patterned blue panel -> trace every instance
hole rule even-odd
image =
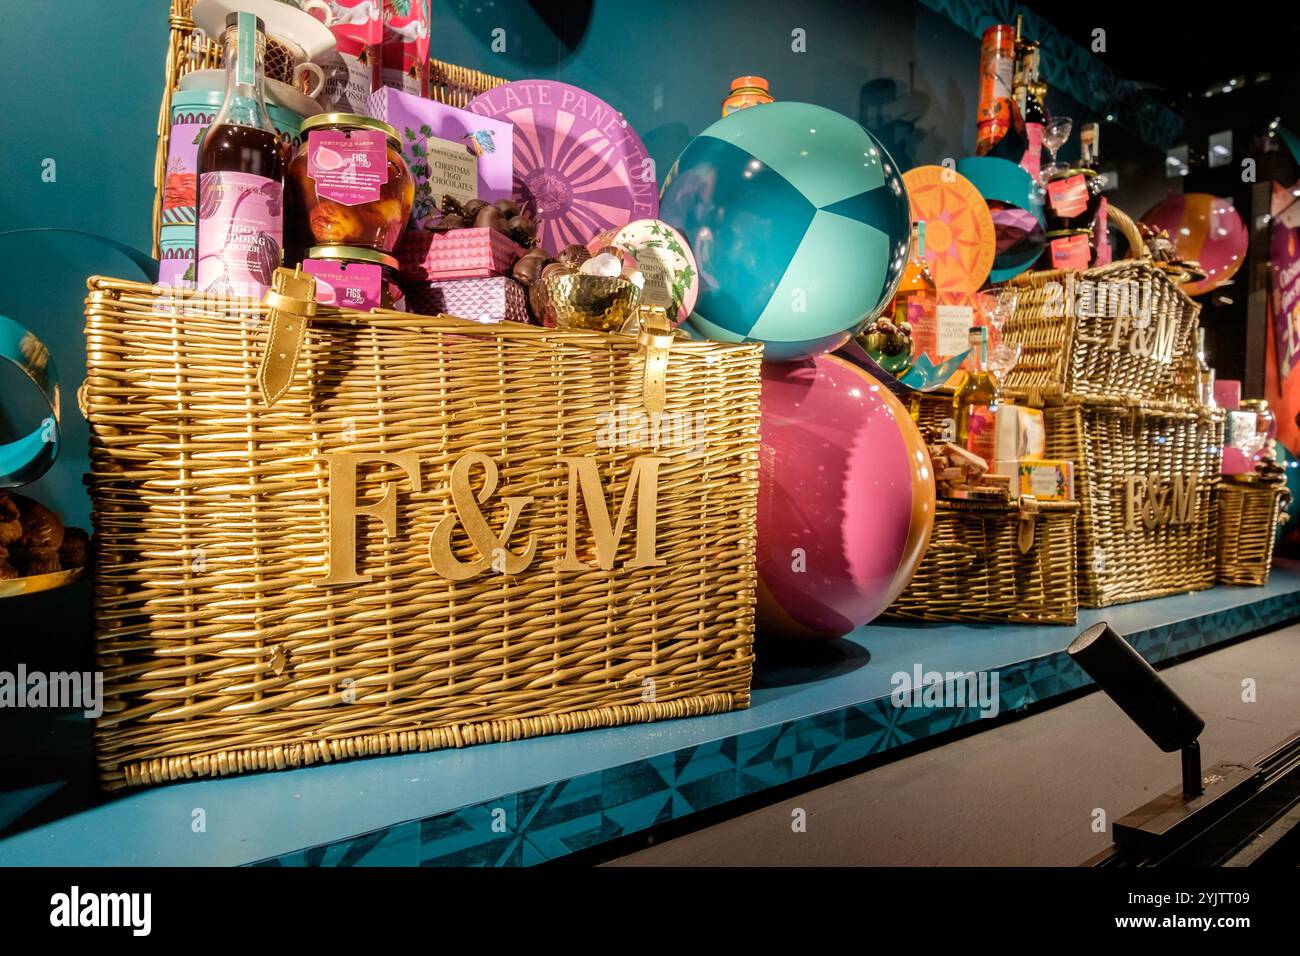
[[[958,728],[980,718],[975,707],[895,707],[889,697],[882,698],[563,781],[319,847],[302,850],[256,864],[264,866],[525,866],[555,859],[728,802]],[[1251,633],[1269,629],[1300,617],[1300,604],[1294,594],[1283,594],[1242,606],[1140,631],[1128,637],[1143,656],[1157,664]],[[999,669],[999,714],[1014,712],[1084,687],[1091,681],[1062,651]]]
[[[1120,77],[1086,49],[1062,34],[1046,20],[1012,0],[921,0],[924,5],[945,16],[958,26],[978,38],[987,27],[1000,23],[1014,23],[1017,14],[1023,15],[1024,36],[1041,41],[1041,73],[1050,87],[1061,91],[1077,102],[1101,114],[1115,116],[1116,121],[1135,132],[1151,145],[1164,149],[1174,144],[1184,124],[1178,115],[1146,94],[1138,84]]]

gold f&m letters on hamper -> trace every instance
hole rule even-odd
[[[450,489],[453,510],[439,521],[428,538],[429,566],[451,581],[466,581],[489,570],[503,574],[521,574],[532,562],[537,550],[535,534],[529,534],[521,552],[512,551],[509,542],[525,507],[535,500],[533,496],[506,496],[502,500],[507,510],[500,536],[493,531],[482,508],[495,493],[500,469],[491,457],[476,451],[460,455],[450,471]],[[554,565],[559,571],[584,571],[592,567],[577,557],[578,500],[582,500],[595,541],[596,567],[608,571],[614,567],[615,553],[626,524],[632,499],[637,498],[634,557],[623,565],[628,568],[663,567],[666,563],[656,557],[658,468],[670,459],[645,456],[634,459],[616,522],[611,523],[595,459],[586,455],[560,458],[568,467],[568,500],[566,546]],[[356,501],[357,466],[361,461],[386,462],[400,468],[416,491],[422,490],[418,456],[414,453],[364,455],[340,452],[329,455],[329,571],[316,582],[323,587],[370,582],[371,576],[356,570],[356,518],[362,514],[379,519],[389,537],[395,535],[397,511],[394,486],[390,481],[380,501],[363,506]],[[456,557],[451,540],[457,523],[462,525],[479,557],[465,562]],[[470,475],[476,466],[484,470],[484,483],[476,495]]]
[[[532,496],[503,497],[507,512],[500,536],[493,532],[481,507],[498,491],[499,471],[496,461],[480,451],[471,451],[458,456],[450,470],[449,485],[453,512],[442,518],[428,536],[429,566],[451,582],[476,578],[490,567],[497,573],[518,574],[527,569],[536,553],[536,538],[530,534],[523,552],[512,552],[508,542]],[[588,456],[559,456],[568,468],[567,546],[555,565],[558,571],[583,571],[591,567],[577,557],[578,502],[582,500],[595,540],[596,567],[611,571],[632,501],[640,488],[636,517],[635,554],[627,568],[664,566],[655,556],[659,466],[670,459],[645,456],[634,458],[616,524],[611,524],[595,458]],[[398,467],[417,493],[423,489],[419,458],[414,452],[369,454],[337,452],[328,455],[329,569],[316,583],[326,586],[368,583],[372,577],[356,570],[357,518],[363,515],[378,519],[389,537],[397,534],[396,486],[389,481],[380,500],[363,506],[357,502],[357,469],[360,462],[385,463]],[[314,279],[299,270],[277,269],[265,301],[270,308],[270,326],[258,382],[267,405],[273,405],[284,394],[292,380],[309,318],[316,313]],[[653,421],[662,413],[665,401],[664,377],[673,335],[665,317],[648,315],[641,340],[646,349],[642,401]],[[463,562],[453,554],[452,535],[459,521],[478,553],[478,558]],[[484,472],[482,488],[475,493],[471,475],[478,468]]]
[[[1110,320],[1110,328],[1103,339],[1091,339],[1095,345],[1103,340],[1105,349],[1112,352],[1126,350],[1130,356],[1145,358],[1165,365],[1172,364],[1178,328],[1177,317],[1167,312],[1153,313],[1151,280],[1104,280],[1081,279],[1078,284],[1073,314],[1088,318]],[[1062,295],[1062,286],[1051,283],[1047,288],[1050,297]]]
[[[1125,484],[1125,502],[1126,528],[1136,531],[1140,525],[1148,529],[1169,525],[1190,525],[1196,520],[1197,494],[1197,474],[1175,474],[1166,478],[1156,473],[1147,475],[1128,475]]]

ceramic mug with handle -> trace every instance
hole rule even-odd
[[[293,86],[311,98],[315,98],[324,86],[325,80],[325,75],[321,66],[310,60],[306,60],[296,65],[293,70]]]

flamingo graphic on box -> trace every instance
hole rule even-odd
[[[423,96],[428,96],[428,77],[429,39],[428,12],[425,0],[383,0],[382,84]]]

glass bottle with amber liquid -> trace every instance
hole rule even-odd
[[[987,329],[981,326],[969,328],[969,354],[966,361],[968,368],[966,375],[954,394],[953,402],[956,444],[983,456],[991,462],[991,454],[985,439],[992,439],[992,416],[996,409],[1000,396],[997,379],[987,366]]]
[[[196,277],[198,289],[216,295],[260,301],[270,286],[273,272],[281,263],[284,234],[284,183],[286,164],[284,149],[270,119],[264,96],[264,62],[266,39],[262,21],[252,14],[241,12],[228,15],[223,39],[226,73],[225,101],[205,134],[199,153],[199,173]]]
[[[1204,327],[1198,326],[1196,332],[1196,390],[1200,404],[1210,407],[1216,406],[1215,391],[1216,370],[1209,365]]]
[[[933,296],[936,291],[936,286],[926,258],[925,249],[925,238],[926,222],[917,220],[912,227],[911,256],[905,268],[891,304],[890,313],[896,327],[908,322],[908,301],[916,296],[927,294]]]

